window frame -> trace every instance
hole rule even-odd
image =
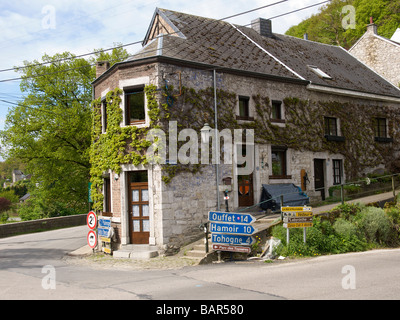
[[[125,125],[127,126],[138,125],[142,125],[146,123],[146,98],[144,88],[146,87],[143,85],[139,85],[141,86],[137,86],[124,88],[124,101]],[[136,94],[142,94],[143,96],[143,119],[140,119],[132,121],[131,117],[130,102],[130,97]]]
[[[324,124],[325,136],[339,136],[338,131],[338,119],[333,117],[324,117]],[[332,129],[334,126],[334,132],[332,132]],[[332,128],[332,123],[334,125]]]
[[[379,117],[375,118],[375,123],[374,130],[376,139],[377,138],[388,138],[387,121],[387,119],[385,118],[384,118]],[[381,136],[381,130],[383,127],[383,133]]]
[[[250,121],[254,121],[254,117],[250,116],[250,97],[246,96],[239,96],[238,101],[238,114],[236,117],[237,120],[243,120]],[[242,114],[241,102],[244,102],[244,114]]]
[[[108,122],[107,111],[108,104],[105,98],[101,100],[101,117],[102,133],[106,133],[107,131],[107,126]]]
[[[290,175],[288,175],[288,149],[285,147],[276,146],[272,146],[271,149],[271,172],[272,174],[268,177],[271,179],[290,179],[293,177]],[[274,171],[274,154],[281,154],[280,164],[281,170],[280,174],[275,174]]]
[[[271,122],[278,122],[283,123],[285,122],[283,110],[283,102],[278,100],[272,100],[271,103]],[[275,110],[277,115],[278,116],[274,116]]]
[[[340,185],[342,184],[343,176],[343,160],[338,159],[334,159],[332,160],[333,174],[333,185]]]

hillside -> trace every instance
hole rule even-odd
[[[374,22],[378,27],[378,32],[382,37],[390,38],[400,26],[400,0],[333,0],[332,2],[322,7],[320,12],[301,22],[299,25],[291,27],[285,34],[301,38],[307,33],[309,40],[334,45],[339,45],[348,49],[366,32],[366,27],[370,22],[370,17],[372,17]],[[342,23],[343,20],[347,26],[350,22],[350,11],[341,12],[346,5],[352,5],[355,9],[355,28],[344,29]]]

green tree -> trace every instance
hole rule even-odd
[[[370,22],[370,17],[372,17],[374,22],[378,27],[378,33],[385,37],[390,38],[400,25],[400,0],[334,0],[322,7],[319,13],[314,15],[289,29],[285,34],[297,37],[302,37],[306,32],[310,40],[333,45],[340,45],[347,49],[354,45],[357,40],[366,32],[366,27]],[[353,5],[356,13],[355,20],[355,28],[343,28],[342,21],[348,19],[349,12],[342,9],[347,5]]]
[[[41,207],[34,210],[41,211],[42,216],[54,215],[53,211],[54,203],[76,212],[84,212],[87,207],[89,172],[90,168],[89,159],[89,149],[91,142],[91,111],[92,89],[91,84],[95,77],[95,68],[92,63],[96,60],[111,60],[112,64],[124,59],[129,55],[125,49],[117,48],[110,53],[99,53],[89,60],[78,58],[68,52],[52,56],[44,55],[42,61],[24,62],[25,66],[16,70],[22,74],[21,90],[25,95],[25,99],[15,107],[10,110],[6,118],[5,130],[1,132],[1,138],[4,146],[3,157],[20,159],[26,166],[26,171],[32,174],[33,198],[25,206],[31,206],[39,203]]]

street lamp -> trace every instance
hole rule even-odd
[[[207,122],[204,126],[200,131],[201,131],[201,138],[203,143],[208,143],[209,141],[210,134],[212,129]]]
[[[218,136],[219,138],[218,132],[216,129],[212,129],[207,122],[204,126],[200,131],[201,133],[201,139],[203,144],[207,144],[209,143],[209,139],[212,131],[216,131],[215,132],[213,136],[214,137],[216,142],[215,155],[216,162],[215,166],[216,174],[216,182],[217,202],[217,209],[219,212],[220,208],[219,187],[219,151]]]

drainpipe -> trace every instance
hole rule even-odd
[[[219,186],[219,170],[220,154],[219,139],[218,128],[217,97],[217,86],[216,75],[216,71],[214,68],[213,72],[214,82],[214,101],[215,121],[215,138],[216,142],[215,144],[216,148],[215,152],[216,164],[216,182],[217,202],[217,211],[220,211],[220,207],[221,207],[220,203]]]

